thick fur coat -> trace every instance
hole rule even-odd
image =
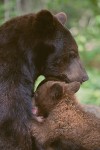
[[[78,150],[80,149],[85,150],[96,150],[100,149],[100,118],[98,117],[94,114],[88,111],[87,112],[81,104],[79,104],[75,97],[74,93],[79,89],[80,85],[78,82],[73,82],[69,84],[63,83],[65,82],[53,81],[48,81],[42,85],[38,88],[35,96],[37,106],[38,106],[44,115],[47,115],[47,117],[43,123],[41,124],[34,122],[32,126],[32,132],[33,134],[39,142],[41,144],[48,147],[49,144],[49,147],[51,143],[57,140],[66,141],[66,146],[71,145],[72,143],[72,148]],[[68,149],[68,147],[65,148]]]

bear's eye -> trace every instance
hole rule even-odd
[[[77,54],[76,54],[74,50],[71,50],[69,55],[70,55],[71,58],[75,58]]]

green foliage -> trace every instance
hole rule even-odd
[[[16,0],[8,0],[8,2],[4,3],[2,2],[4,1],[0,2],[0,24],[1,24],[8,19],[9,19],[17,15],[15,10],[15,6]]]
[[[41,77],[40,75],[36,81],[34,89],[34,92],[38,86],[39,85],[41,81],[45,79],[45,77],[41,75]]]
[[[89,104],[87,103],[98,105],[100,105],[100,71],[99,71],[95,69],[93,70],[88,70],[89,80],[81,86],[81,87],[78,93],[77,92],[77,96],[82,103],[86,103]]]

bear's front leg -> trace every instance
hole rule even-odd
[[[49,132],[48,134],[48,130],[49,129],[45,128],[45,123],[41,123],[34,121],[31,125],[31,130],[32,136],[34,136],[39,144],[44,146],[44,144],[45,146],[48,140],[49,142],[49,135],[48,137]]]
[[[33,121],[33,123],[31,125],[31,130],[32,136],[34,136],[39,144],[46,147],[46,146],[51,145],[49,144],[56,140],[59,136],[59,133],[58,126],[53,119],[51,121],[51,118],[48,118],[48,119],[41,123],[37,122],[38,121]]]

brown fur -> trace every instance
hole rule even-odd
[[[79,83],[75,82],[68,84],[63,83],[65,82],[58,82],[48,81],[40,87],[39,88],[36,93],[36,100],[37,104],[40,109],[44,114],[48,115],[47,119],[42,124],[38,124],[37,122],[33,124],[32,131],[33,134],[40,143],[46,146],[50,144],[52,142],[58,139],[68,141],[76,144],[80,146],[84,149],[91,150],[95,150],[99,148],[100,148],[100,119],[98,118],[94,115],[89,112],[85,111],[83,106],[80,105],[77,101],[74,94],[79,88]]]

